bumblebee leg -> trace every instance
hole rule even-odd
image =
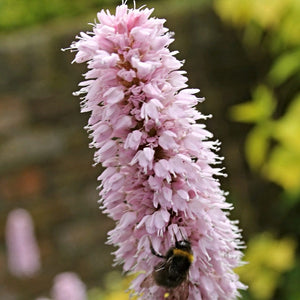
[[[150,247],[151,253],[156,256],[160,258],[165,258],[167,257],[162,255],[158,253],[157,253],[153,247],[152,243],[149,237],[148,236]]]

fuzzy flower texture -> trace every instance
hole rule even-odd
[[[242,253],[239,249],[242,245],[240,233],[235,223],[229,220],[227,216],[231,205],[225,202],[225,194],[220,188],[220,183],[214,176],[222,175],[222,169],[214,166],[222,161],[215,153],[220,143],[211,141],[212,135],[199,121],[207,118],[194,108],[201,100],[194,95],[200,90],[187,88],[185,72],[180,69],[183,63],[175,58],[176,52],[170,52],[168,46],[173,42],[172,35],[164,25],[165,20],[151,17],[152,8],[129,9],[125,3],[116,8],[115,16],[103,10],[97,14],[99,23],[94,24],[92,33],[82,33],[71,46],[71,50],[78,51],[74,60],[77,63],[87,62],[88,69],[84,81],[79,84],[81,89],[73,94],[82,96],[81,111],[91,114],[86,128],[92,140],[91,147],[96,148],[94,159],[96,164],[101,164],[105,169],[99,177],[100,183],[101,208],[116,222],[116,227],[109,232],[109,243],[119,248],[114,252],[116,263],[122,263],[124,271],[138,274],[132,283],[130,288],[143,299],[235,299],[239,294],[238,289],[244,289],[233,269],[241,264]],[[152,280],[154,267],[165,259],[151,254],[150,242],[157,253],[164,255],[174,244],[176,240],[189,240],[193,254],[193,260],[182,288],[178,287],[175,294],[171,289],[162,287]]]

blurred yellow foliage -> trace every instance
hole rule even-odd
[[[250,123],[254,125],[247,136],[245,143],[245,152],[248,163],[253,170],[260,171],[265,177],[281,186],[285,191],[284,201],[294,200],[288,204],[295,205],[300,201],[300,98],[299,90],[300,66],[300,0],[214,0],[214,7],[216,11],[223,20],[239,28],[239,33],[243,33],[243,41],[248,51],[263,49],[262,53],[267,53],[272,62],[269,70],[261,81],[253,90],[252,99],[231,108],[230,115],[233,120],[241,122]],[[249,241],[244,259],[250,263],[238,269],[242,281],[249,285],[250,299],[257,299],[262,300],[273,299],[274,293],[279,286],[281,274],[294,266],[291,277],[299,275],[299,265],[295,266],[296,242],[290,238],[275,239],[270,233],[257,235]],[[296,288],[281,287],[280,292],[289,297],[283,299],[300,299]]]
[[[113,291],[109,293],[108,293],[104,299],[107,300],[126,300],[130,299],[128,294],[127,294],[123,291]]]
[[[245,154],[248,162],[250,166],[253,170],[258,170],[264,163],[266,159],[267,153],[269,149],[269,145],[270,141],[269,136],[270,127],[267,123],[266,126],[257,126],[252,129],[247,136],[245,143]]]
[[[273,134],[274,138],[280,142],[284,146],[289,149],[296,154],[298,153],[300,159],[300,100],[300,92],[292,101],[285,114],[285,115],[274,124],[275,128],[274,127]]]
[[[245,144],[245,151],[247,160],[250,166],[255,170],[259,169],[265,161],[269,147],[270,138],[269,140],[272,129],[273,123],[270,119],[275,109],[276,103],[275,97],[270,89],[264,85],[259,85],[253,92],[252,101],[245,102],[230,108],[230,115],[233,120],[241,122],[245,122],[258,123],[259,125],[255,126],[248,135]]]
[[[245,153],[250,166],[256,170],[263,166],[263,173],[266,177],[280,185],[287,190],[294,191],[300,189],[300,117],[300,93],[295,97],[283,117],[277,120],[272,120],[271,118],[276,103],[271,91],[266,86],[258,86],[253,93],[253,100],[232,107],[230,111],[231,118],[237,121],[244,122],[252,122],[257,124],[250,132],[247,137],[245,144]],[[279,143],[273,148],[268,159],[267,156],[271,137]]]
[[[129,276],[123,277],[121,273],[117,271],[112,271],[106,275],[104,282],[105,287],[104,289],[98,288],[94,288],[89,291],[88,295],[88,299],[91,300],[135,300],[138,298],[129,294],[131,293],[127,291],[129,287],[131,281],[134,279],[135,275],[131,275]]]
[[[293,75],[297,73],[300,73],[300,49],[297,48],[282,54],[282,55],[279,56],[272,66],[271,70],[269,71],[268,78],[269,81],[276,86],[280,85],[281,84],[288,78]],[[299,44],[300,42],[300,35],[299,37]],[[299,18],[300,16],[300,11],[299,13]]]
[[[292,194],[299,192],[300,184],[300,153],[296,153],[287,148],[280,146],[274,148],[271,154],[268,162],[263,169],[263,173],[266,177],[280,185],[286,190]]]
[[[274,111],[276,105],[276,101],[274,96],[272,92],[269,88],[264,85],[260,85],[256,87],[252,94],[252,100],[247,102],[242,103],[231,107],[230,112],[231,117],[236,121],[243,122],[248,122],[252,123],[267,120],[271,117]]]
[[[234,25],[240,27],[246,27],[253,23],[264,29],[272,31],[276,31],[276,38],[286,44],[294,45],[295,44],[299,44],[300,32],[300,24],[299,20],[300,10],[300,0],[215,0],[214,5],[215,9],[223,20],[230,22]],[[253,39],[253,36],[248,36],[249,40]]]
[[[296,243],[293,239],[289,238],[276,239],[269,233],[262,233],[264,234],[257,235],[248,242],[248,247],[245,254],[245,261],[250,263],[237,269],[237,273],[241,276],[242,281],[249,285],[249,289],[255,298],[263,300],[271,299],[280,278],[281,273],[286,271],[292,268],[294,264],[295,256]]]
[[[241,122],[257,123],[249,133],[245,142],[245,152],[247,160],[251,168],[255,170],[261,169],[264,175],[270,180],[275,182],[288,191],[294,192],[300,189],[300,97],[300,93],[293,99],[285,114],[279,120],[273,120],[272,115],[275,109],[276,104],[276,100],[271,90],[264,85],[260,85],[254,90],[252,100],[232,107],[230,111],[230,115],[233,120]],[[268,154],[271,138],[278,143]]]
[[[250,20],[252,14],[251,10],[252,4],[251,5],[252,0],[243,0],[245,1],[237,0],[218,0],[214,2],[215,9],[219,14],[222,18],[233,23],[234,25],[239,26],[243,25]]]
[[[289,0],[290,2],[290,6],[289,6],[287,15],[289,15],[283,21],[279,23],[278,30],[279,35],[283,42],[287,45],[299,45],[300,41],[300,18],[299,20],[300,12],[300,1],[298,0]],[[285,0],[282,1],[285,2]]]
[[[300,189],[300,113],[300,94],[298,94],[292,102],[284,116],[274,123],[274,128],[272,131],[272,135],[279,143],[274,149],[271,154],[268,162],[263,169],[264,173],[270,180],[274,181],[282,186],[286,189],[292,191],[296,191]]]
[[[216,0],[214,4],[217,11],[225,20],[230,21],[235,25],[243,26],[249,22],[254,21],[258,23],[264,27],[273,27],[279,25],[281,20],[293,1],[294,0]]]
[[[258,46],[264,41],[265,45],[275,58],[267,74],[264,83],[260,83],[253,91],[251,100],[232,107],[230,111],[231,118],[236,121],[254,123],[254,127],[247,136],[245,144],[245,152],[248,163],[253,170],[260,170],[265,177],[281,186],[291,194],[300,193],[300,94],[294,95],[290,99],[284,99],[285,103],[290,103],[288,108],[281,118],[274,119],[273,115],[279,100],[275,95],[276,88],[282,85],[292,78],[299,78],[300,72],[300,0],[215,0],[214,5],[217,12],[223,19],[237,26],[244,28],[245,43]]]

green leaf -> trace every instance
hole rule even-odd
[[[284,0],[290,2],[289,4],[289,8],[288,12],[285,17],[280,23],[277,34],[273,38],[280,39],[284,42],[285,46],[295,46],[299,48],[300,38],[300,24],[299,19],[300,21],[299,15],[300,17],[300,1],[298,0]]]
[[[247,160],[251,168],[255,170],[262,166],[266,158],[269,147],[270,139],[269,141],[270,134],[268,129],[270,126],[265,125],[263,126],[257,126],[250,131],[247,137],[245,144],[245,151]]]
[[[280,85],[281,84],[293,75],[300,72],[300,50],[298,47],[297,49],[288,53],[286,53],[280,56],[274,63],[268,75],[270,82],[276,86]]]
[[[274,149],[271,154],[270,158],[267,164],[264,166],[263,173],[268,179],[278,184],[288,191],[291,192],[296,191],[300,189],[300,153],[298,152],[292,151],[288,148],[281,145],[277,145]]]
[[[242,281],[249,285],[249,290],[255,299],[272,299],[277,286],[281,278],[281,273],[285,272],[290,269],[295,265],[296,242],[292,238],[286,237],[279,239],[275,239],[270,233],[266,232],[255,236],[248,241],[248,247],[245,253],[245,261],[249,262],[248,264],[236,269],[237,272],[240,276]]]
[[[300,92],[292,101],[287,111],[283,117],[277,121],[274,122],[275,126],[274,131],[272,131],[273,137],[286,147],[288,150],[300,153]]]
[[[237,26],[243,26],[251,19],[252,13],[252,5],[250,0],[243,1],[237,0],[215,0],[213,4],[216,11],[220,16],[224,20],[228,21]]]
[[[258,123],[262,121],[267,120],[271,117],[274,111],[276,105],[276,101],[274,96],[272,92],[269,88],[264,85],[259,85],[253,92],[253,96],[252,101],[247,102],[233,106],[230,110],[230,115],[233,120],[241,122]]]

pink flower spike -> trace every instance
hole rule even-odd
[[[66,273],[61,273],[55,276],[54,281],[53,287],[51,292],[53,300],[87,300],[86,288],[85,285],[80,279],[77,274],[76,274],[72,272],[64,272]]]
[[[175,58],[176,52],[170,52],[168,46],[173,42],[172,35],[164,25],[165,20],[149,17],[154,10],[149,8],[129,9],[124,3],[116,8],[115,15],[103,10],[97,14],[99,22],[93,26],[93,34],[82,34],[70,47],[77,52],[74,62],[87,62],[88,71],[77,95],[84,95],[81,105],[81,112],[92,111],[87,127],[92,141],[90,145],[96,149],[94,160],[106,168],[98,178],[101,182],[100,187],[101,207],[117,224],[108,234],[108,242],[119,248],[114,252],[116,263],[123,263],[123,270],[139,274],[131,285],[131,290],[142,299],[193,300],[236,299],[239,295],[239,289],[246,289],[233,270],[241,264],[242,246],[240,230],[227,216],[231,205],[226,202],[225,196],[216,177],[220,175],[224,176],[223,169],[214,167],[223,160],[217,156],[218,142],[211,141],[212,135],[201,122],[208,117],[196,110],[195,106],[204,99],[195,96],[200,90],[188,88],[184,70],[180,70],[183,64]],[[177,260],[184,263],[185,269],[180,269]]]
[[[29,213],[24,209],[15,209],[9,213],[7,220],[6,227],[6,240],[8,260],[8,268],[12,274],[18,277],[32,277],[39,271],[40,267],[40,254],[37,242],[35,237],[33,223],[32,219]]]

